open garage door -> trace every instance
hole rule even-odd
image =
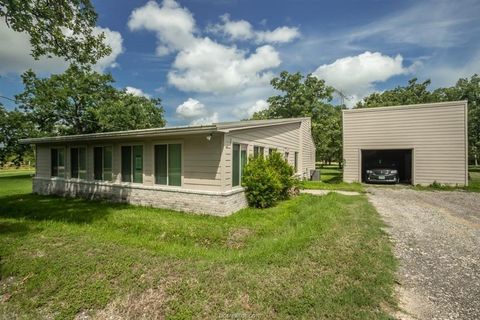
[[[393,181],[396,174],[399,183],[410,184],[412,183],[412,149],[393,149],[391,150],[362,150],[362,166],[361,170],[362,178],[362,182],[379,182],[377,183],[386,182],[396,182],[398,181]]]

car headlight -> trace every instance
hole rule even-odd
[[[397,174],[398,172],[398,171],[394,169],[395,170],[390,170],[390,173],[393,174]]]
[[[371,170],[366,170],[366,173],[369,174],[373,173],[373,171]]]

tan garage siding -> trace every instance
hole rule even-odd
[[[345,165],[344,170],[344,180],[348,182],[360,181],[361,149],[413,149],[413,184],[430,184],[435,181],[448,184],[463,184],[468,183],[467,176],[467,106],[465,101],[459,102],[452,102],[405,106],[364,109],[345,110],[343,116],[344,152]]]

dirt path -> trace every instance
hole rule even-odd
[[[410,189],[378,188],[368,188],[368,197],[389,226],[387,230],[395,244],[395,253],[400,262],[398,277],[400,284],[399,289],[400,305],[403,311],[396,315],[401,319],[480,319],[480,193],[454,192],[437,192],[415,191]]]

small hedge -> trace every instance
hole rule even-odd
[[[249,206],[257,208],[265,208],[273,206],[280,200],[288,199],[292,190],[298,185],[298,180],[293,177],[294,169],[285,161],[280,153],[276,152],[266,158],[262,156],[256,157],[250,157],[248,162],[243,169],[242,185],[246,190],[246,195]]]

